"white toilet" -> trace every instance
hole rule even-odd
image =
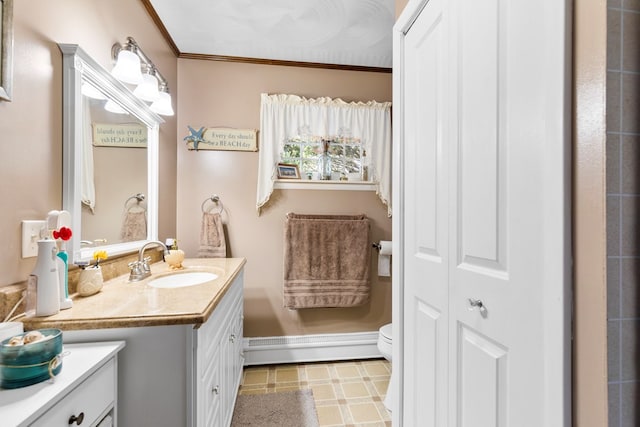
[[[385,359],[391,362],[392,360],[392,324],[390,323],[382,326],[379,330],[379,335],[377,345],[379,351]],[[392,367],[392,372],[386,396],[384,400],[384,404],[388,411],[392,411],[392,406],[391,406],[393,398],[392,396],[392,392],[394,389],[393,385],[394,377]]]

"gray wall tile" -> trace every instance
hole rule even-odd
[[[618,194],[622,191],[621,186],[621,144],[622,136],[617,133],[608,133],[606,141],[606,188],[607,194],[613,193]]]
[[[640,315],[640,290],[638,286],[640,282],[640,259],[636,258],[623,258],[621,262],[620,291],[620,313],[618,317],[627,318],[638,318]],[[615,281],[608,284],[615,288]],[[611,312],[610,317],[616,317]]]
[[[620,248],[621,244],[620,239],[620,209],[621,197],[616,195],[617,196],[607,196],[607,200],[606,213],[607,217],[606,221],[607,233],[607,254],[609,257],[614,256],[620,256]]]
[[[620,372],[621,368],[620,351],[620,320],[609,320],[607,324],[607,338],[608,356],[607,360],[608,364],[608,376],[609,382],[615,381],[619,381],[621,378]]]
[[[617,384],[609,384],[608,391],[609,408],[608,415],[608,427],[620,427],[620,384],[616,383]]]
[[[621,85],[622,101],[622,121],[620,125],[623,132],[634,133],[638,133],[640,130],[640,106],[638,102],[638,93],[640,89],[640,75],[636,74],[623,73]]]
[[[621,260],[618,258],[609,258],[607,261],[607,308],[608,318],[621,318],[621,303],[620,299],[621,293],[621,276],[620,272],[621,266]]]
[[[636,172],[640,170],[640,137],[637,135],[622,135],[620,143],[621,155],[621,184],[622,192],[626,194],[640,194],[640,175]]]
[[[607,70],[622,70],[622,10],[610,10],[607,15]]]
[[[640,403],[639,398],[640,396],[638,388],[638,382],[632,382],[628,383],[622,383],[620,389],[620,412],[621,414],[620,427],[638,427],[640,424]]]
[[[620,211],[620,236],[621,240],[620,245],[620,254],[623,256],[636,256],[640,255],[640,228],[637,219],[640,212],[640,197],[636,196],[621,196]],[[610,195],[607,200],[610,200]],[[612,221],[616,220],[612,218]],[[608,224],[610,223],[608,219]]]
[[[622,15],[622,69],[625,71],[638,71],[640,68],[640,13],[636,12],[623,12]],[[608,45],[607,49],[609,49],[609,41],[611,41],[612,47],[611,57],[614,61],[616,53],[620,55],[620,52],[616,52],[615,47],[616,43],[612,42],[615,36],[619,39],[620,35],[615,32],[620,31],[620,27],[615,28],[615,19],[616,13],[610,13],[608,16],[608,26],[610,15],[612,18],[614,27],[607,30],[608,40]],[[609,50],[607,53],[607,62],[609,57]]]
[[[621,111],[622,102],[621,101],[621,73],[614,71],[607,71],[606,106],[606,124],[607,132],[620,132],[622,128],[621,125],[622,118]]]
[[[637,362],[640,355],[639,347],[640,343],[640,320],[622,320],[620,323],[620,373],[622,381],[636,381],[638,378],[638,364]]]

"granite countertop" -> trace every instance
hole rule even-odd
[[[128,282],[128,274],[104,282],[104,286],[99,293],[86,297],[72,295],[73,307],[48,317],[34,317],[21,319],[25,330],[45,328],[56,328],[64,330],[76,330],[169,325],[192,324],[202,324],[206,321],[246,262],[245,258],[197,258],[183,260],[184,269],[173,272],[210,271],[218,275],[216,279],[198,285],[172,289],[154,288],[147,284],[150,280],[172,273],[167,263],[159,262],[151,265],[152,276],[138,282]]]

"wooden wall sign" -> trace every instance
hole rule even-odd
[[[147,127],[143,125],[134,123],[130,124],[96,123],[93,123],[93,145],[105,147],[120,147],[147,148]]]
[[[206,128],[202,127],[198,130],[194,129],[189,125],[190,135],[184,138],[187,143],[188,150],[213,150],[236,151],[258,151],[257,142],[257,130],[251,129],[239,129],[218,127],[214,128]]]

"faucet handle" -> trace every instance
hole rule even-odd
[[[141,268],[143,273],[150,273],[150,269],[149,262],[151,261],[151,257],[145,257],[141,262]]]
[[[130,279],[131,281],[134,277],[138,277],[143,274],[141,262],[137,261],[133,261],[128,263],[128,265],[131,271],[130,272]]]

